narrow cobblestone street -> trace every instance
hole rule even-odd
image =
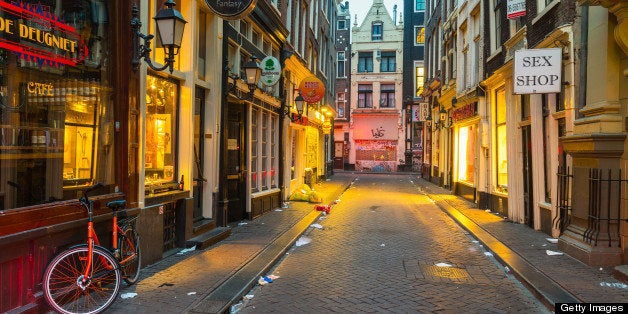
[[[255,287],[248,293],[252,298],[238,305],[243,313],[282,312],[431,312],[437,311],[474,313],[501,312],[518,312],[537,313],[548,312],[545,306],[538,301],[481,246],[412,184],[410,177],[401,175],[361,176],[339,199],[329,215],[321,217],[317,222],[322,228],[310,227],[303,236],[311,240],[309,244],[292,247],[281,262],[270,273],[279,276],[274,282]]]

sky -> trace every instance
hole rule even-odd
[[[364,19],[374,0],[349,0],[349,5],[351,16],[351,24],[353,27],[354,18],[357,14],[358,25],[360,25]],[[397,3],[397,16],[399,19],[399,13],[403,11],[403,0],[383,0],[384,4],[389,14],[392,18],[393,10],[393,6]]]

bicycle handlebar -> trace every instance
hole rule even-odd
[[[84,191],[83,192],[83,200],[84,198],[87,202],[88,197],[88,193],[89,193],[100,188],[104,186],[104,184],[100,182],[96,183],[96,184],[89,188]]]

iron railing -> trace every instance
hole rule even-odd
[[[588,169],[588,178],[578,178],[574,176],[573,168],[565,167],[560,167],[557,174],[558,192],[557,216],[553,220],[554,227],[560,230],[561,235],[571,223],[573,205],[572,204],[573,182],[580,179],[588,181],[588,190],[587,227],[583,234],[583,241],[595,246],[607,242],[610,248],[615,242],[617,246],[621,246],[620,230],[622,194],[627,179],[622,179],[621,169],[598,169],[592,168]],[[587,171],[578,172],[584,176]]]
[[[611,247],[614,239],[618,245],[620,245],[620,213],[622,184],[628,181],[621,178],[621,169],[616,170],[617,176],[614,178],[612,169],[589,169],[589,190],[588,225],[583,237],[584,240],[593,245],[598,245],[599,236],[601,232],[605,232],[609,247]]]
[[[572,169],[568,167],[559,167],[557,175],[558,186],[557,215],[553,220],[555,228],[559,229],[561,234],[565,231],[566,227],[571,223],[571,196],[573,177]]]

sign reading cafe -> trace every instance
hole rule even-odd
[[[11,2],[0,1],[0,12],[4,13],[0,17],[0,48],[6,49],[17,54],[19,58],[34,62],[41,66],[45,65],[52,66],[68,65],[73,66],[85,60],[88,53],[87,48],[75,28],[65,23],[57,16],[48,11],[40,4],[30,4],[15,1]]]

